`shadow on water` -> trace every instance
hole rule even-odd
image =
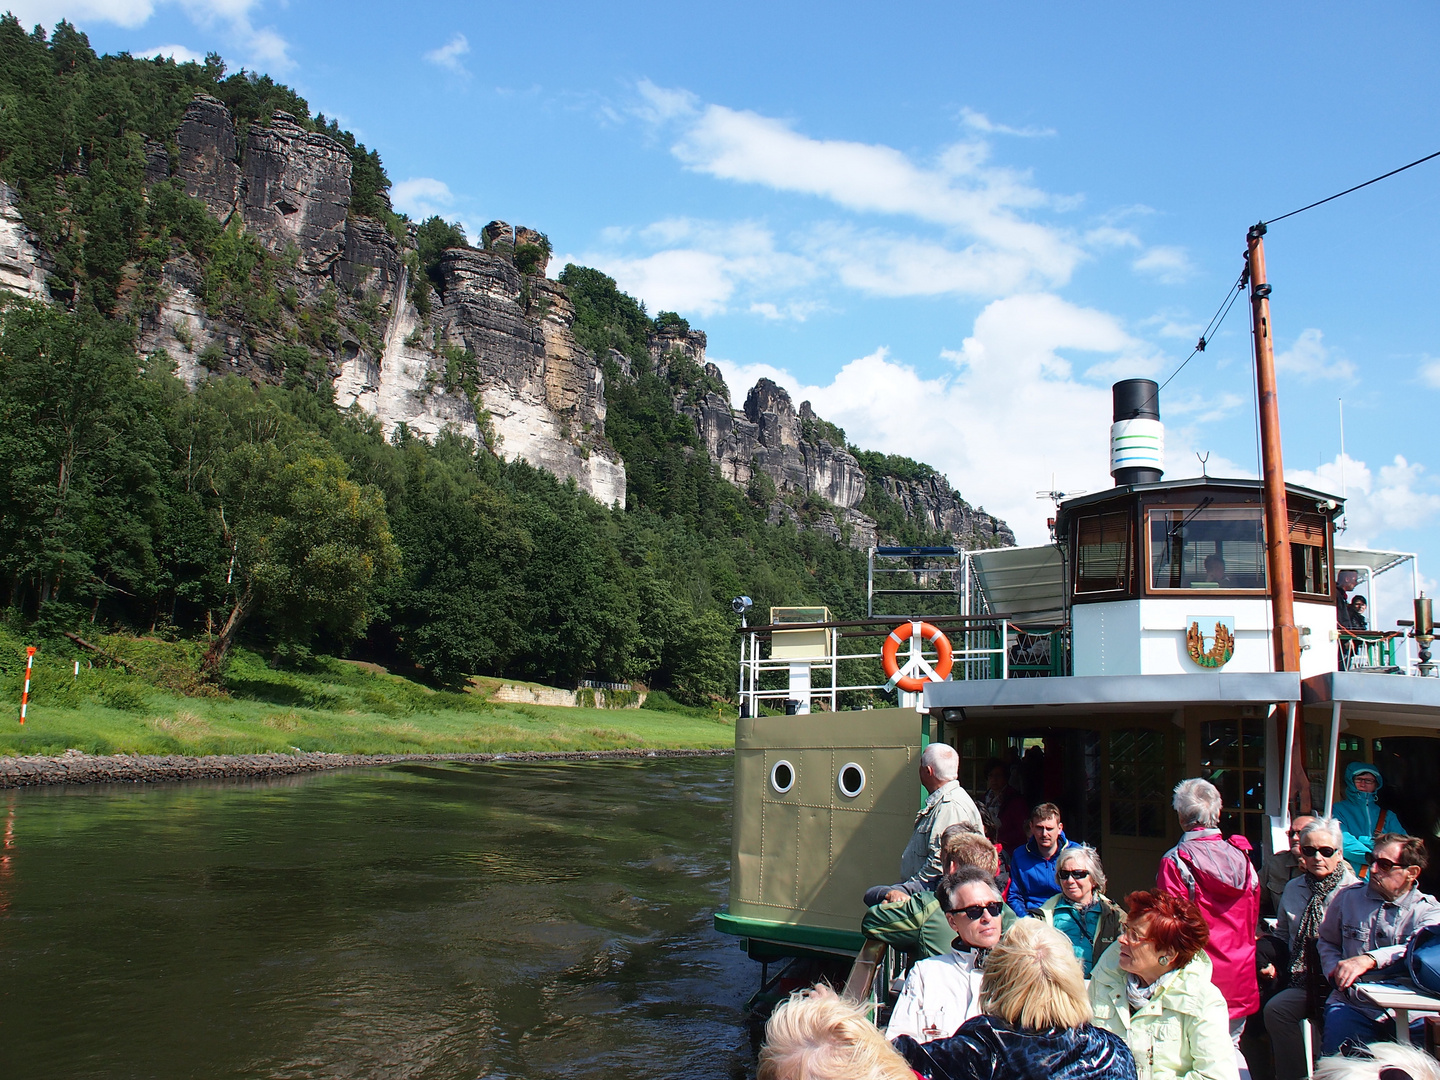
[[[757,975],[733,940],[714,932],[709,916],[724,899],[728,878],[731,761],[726,758],[653,761],[402,766],[246,783],[0,792],[0,1049],[9,1076],[170,1077],[733,1077],[753,1068],[739,1013]]]

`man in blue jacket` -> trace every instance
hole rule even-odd
[[[1059,892],[1056,876],[1056,862],[1061,851],[1072,845],[1065,836],[1059,807],[1049,802],[1036,805],[1029,818],[1030,838],[1024,846],[1015,849],[1011,857],[1011,876],[1005,899],[1018,916],[1037,915],[1045,902]]]

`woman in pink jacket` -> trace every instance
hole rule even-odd
[[[1209,929],[1209,940],[1205,950],[1212,962],[1212,983],[1221,991],[1229,1008],[1231,1036],[1237,1047],[1247,1017],[1257,1011],[1260,1005],[1255,962],[1255,929],[1259,919],[1260,880],[1249,856],[1251,845],[1244,836],[1223,837],[1218,827],[1222,804],[1220,793],[1211,783],[1199,778],[1182,781],[1175,789],[1173,804],[1185,834],[1179,843],[1161,858],[1156,887],[1167,893],[1192,900],[1202,912]]]

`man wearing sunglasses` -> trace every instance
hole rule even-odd
[[[1276,1080],[1301,1080],[1307,1074],[1300,1020],[1308,1016],[1317,1020],[1327,989],[1314,944],[1325,915],[1340,888],[1357,880],[1342,856],[1342,831],[1339,821],[1310,818],[1297,839],[1302,875],[1288,882],[1277,910],[1275,935],[1284,945],[1273,952],[1278,959],[1260,972],[1282,987],[1264,1005],[1264,1016],[1274,1055]]]
[[[1322,970],[1336,988],[1326,1001],[1323,1048],[1326,1055],[1337,1053],[1343,1043],[1362,1045],[1394,1037],[1394,1024],[1383,1011],[1362,1003],[1352,989],[1358,981],[1379,981],[1402,976],[1405,950],[1411,938],[1422,928],[1440,925],[1440,902],[1415,888],[1418,879],[1429,861],[1422,839],[1388,832],[1375,840],[1368,878],[1338,889],[1321,924],[1317,943]],[[1412,1036],[1419,1041],[1424,1019],[1412,1023]]]
[[[947,920],[955,936],[950,953],[921,960],[912,967],[893,1010],[885,1035],[890,1040],[906,1034],[921,1043],[953,1035],[965,1021],[979,1013],[979,992],[985,956],[1000,939],[1003,902],[992,876],[976,866],[967,866],[941,880],[936,892]]]
[[[1316,820],[1312,815],[1301,815],[1294,817],[1287,832],[1288,848],[1264,857],[1260,874],[1263,887],[1262,901],[1268,900],[1268,914],[1279,914],[1282,895],[1288,883],[1305,872],[1300,853],[1300,835],[1307,826]]]

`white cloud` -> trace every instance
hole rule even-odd
[[[1027,137],[1043,137],[1056,135],[1055,129],[1033,127],[1017,128],[994,122],[986,115],[970,108],[966,107],[961,109],[961,120],[968,127],[981,132]]]
[[[152,16],[155,4],[151,0],[15,0],[7,5],[26,28],[38,24],[49,29],[64,18],[79,25],[89,21],[108,22],[127,28],[134,28],[144,24]]]
[[[1275,363],[1277,371],[1293,374],[1306,381],[1321,379],[1349,380],[1355,376],[1355,367],[1351,361],[1335,354],[1323,341],[1323,332],[1313,327],[1302,331],[1292,348],[1276,354]]]
[[[1084,235],[1085,242],[1092,247],[1104,249],[1138,247],[1142,246],[1142,241],[1134,232],[1109,225],[1089,229]]]
[[[190,62],[203,63],[204,56],[182,45],[173,44],[156,46],[131,52],[134,57],[147,59],[159,56],[171,59],[178,63],[185,63]]]
[[[455,73],[465,73],[466,69],[461,59],[471,51],[465,34],[457,32],[446,44],[424,54],[425,61]]]
[[[692,114],[697,110],[698,100],[693,93],[684,90],[658,87],[648,79],[643,79],[636,85],[643,102],[630,110],[637,116],[650,123],[658,124]]]
[[[614,244],[630,242],[641,252],[591,251],[572,260],[601,270],[615,278],[621,288],[646,302],[649,311],[672,310],[708,317],[729,310],[733,300],[744,294],[747,309],[768,318],[802,318],[818,309],[818,302],[781,303],[768,294],[764,299],[748,295],[757,288],[770,294],[806,285],[815,275],[815,269],[808,259],[778,249],[771,231],[754,222],[721,223],[688,218],[668,218],[638,231],[615,230],[602,237]]]
[[[1065,282],[1085,253],[1063,231],[1022,219],[1015,211],[1057,206],[1059,200],[1037,188],[1018,172],[988,164],[989,146],[982,141],[958,143],[945,149],[932,164],[922,166],[891,146],[812,138],[773,118],[712,104],[703,107],[684,91],[662,89],[647,83],[640,86],[644,104],[638,111],[657,121],[676,121],[682,128],[672,151],[689,169],[722,179],[822,198],[852,212],[907,216],[959,232],[973,248],[977,261],[989,257],[1021,266],[1032,285],[1049,286]]]
[[[437,179],[426,177],[419,177],[404,180],[394,184],[390,192],[392,202],[396,209],[418,220],[438,214],[443,216],[446,210],[454,204],[455,198],[447,184]]]
[[[1347,530],[1343,541],[1352,547],[1385,544],[1390,533],[1427,527],[1440,513],[1440,496],[1426,475],[1425,467],[1398,455],[1389,463],[1374,471],[1363,461],[1337,455],[1334,461],[1324,463],[1314,470],[1286,469],[1287,481],[1339,496],[1346,495]]]
[[[1164,284],[1180,284],[1188,280],[1194,274],[1194,268],[1185,249],[1173,246],[1157,246],[1151,248],[1134,260],[1131,267],[1137,272],[1152,276]]]
[[[1046,507],[1032,497],[1034,491],[1050,489],[1052,473],[1062,490],[1097,489],[1108,485],[1109,390],[1075,378],[1069,352],[1119,356],[1144,350],[1111,315],[1045,294],[1024,294],[992,302],[982,311],[960,349],[945,352],[955,371],[928,379],[881,348],[845,365],[827,386],[807,386],[768,365],[740,365],[717,359],[734,393],[743,400],[744,389],[763,374],[788,387],[797,401],[810,399],[819,414],[843,427],[857,445],[925,460],[945,473],[966,499],[1007,520],[1023,543],[1044,543]]]
[[[1431,359],[1427,358],[1419,366],[1417,370],[1418,377],[1423,384],[1433,389],[1440,389],[1440,359]]]

